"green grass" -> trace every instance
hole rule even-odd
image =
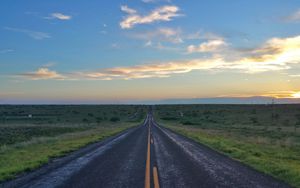
[[[156,106],[156,115],[162,124],[169,128],[198,142],[208,146],[256,169],[282,180],[295,187],[300,187],[300,132],[298,126],[298,115],[300,111],[300,105],[276,105],[272,107],[265,105],[171,105],[167,106]],[[286,123],[287,118],[289,123]]]
[[[8,145],[26,141],[30,140],[36,137],[51,137],[66,133],[77,132],[86,130],[86,128],[85,127],[81,127],[61,126],[54,126],[48,125],[42,126],[38,126],[32,125],[34,126],[0,126],[0,146],[4,145]]]
[[[146,114],[147,107],[143,106],[123,105],[24,105],[0,105],[0,182],[6,180],[10,179],[21,173],[35,169],[48,162],[50,159],[63,156],[70,152],[78,149],[91,143],[96,142],[125,130],[142,122]]]
[[[132,124],[127,124],[127,125],[107,127],[100,127],[82,132],[69,133],[65,134],[55,137],[43,137],[34,139],[30,141],[17,144],[9,146],[2,146],[0,149],[0,181],[1,181],[13,178],[16,175],[22,172],[32,170],[48,162],[52,158],[63,156],[70,152],[78,149],[88,144],[95,142],[116,134],[129,128],[133,126]]]
[[[169,128],[183,135],[193,139],[225,154],[231,157],[247,164],[262,172],[272,175],[275,177],[285,181],[297,187],[300,187],[300,151],[296,148],[287,148],[263,144],[255,143],[250,141],[242,140],[238,139],[232,135],[227,135],[223,133],[217,132],[212,132],[205,130],[197,128],[177,126],[166,126]]]
[[[122,105],[0,105],[0,125],[48,125],[70,125],[74,124],[91,125],[100,124],[107,121],[111,122],[124,121],[140,121],[143,117],[146,111],[146,106]]]

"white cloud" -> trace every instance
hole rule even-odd
[[[121,28],[124,29],[128,29],[132,28],[136,25],[141,24],[147,24],[160,21],[170,21],[173,19],[172,18],[180,16],[180,14],[178,14],[179,10],[180,9],[176,6],[165,6],[159,7],[150,12],[148,15],[140,15],[136,10],[132,9],[125,5],[121,6],[121,10],[126,13],[128,14],[120,23]]]
[[[135,14],[138,12],[135,10],[130,8],[126,5],[122,5],[124,6],[121,6],[121,10],[126,13],[129,14]]]
[[[151,47],[158,50],[176,51],[180,51],[180,49],[178,48],[164,45],[160,42],[154,43],[151,42],[153,41],[149,41],[147,42],[146,42],[144,46],[147,47]]]
[[[113,43],[109,46],[113,49],[120,49],[121,46],[117,43]]]
[[[293,75],[288,75],[291,77],[300,77],[300,74],[295,74]]]
[[[36,31],[29,30],[25,29],[13,28],[9,27],[5,27],[4,29],[15,32],[23,33],[26,34],[32,38],[37,39],[35,40],[40,40],[44,39],[51,38],[51,37],[48,33]]]
[[[145,47],[148,47],[153,45],[152,41],[148,41],[145,43]]]
[[[47,19],[55,19],[64,20],[68,20],[72,19],[72,16],[57,12],[50,14],[50,16],[48,17],[45,18]]]
[[[176,44],[178,43],[182,43],[183,41],[183,39],[181,37],[181,31],[180,29],[166,28],[159,28],[153,31],[151,31],[131,34],[130,37],[147,41],[161,42],[168,42]]]
[[[300,22],[300,9],[298,10],[289,16],[285,18],[286,21],[291,22]]]
[[[193,45],[188,46],[187,48],[187,52],[189,53],[202,52],[214,52],[220,50],[224,47],[228,45],[227,44],[224,40],[210,40],[210,41],[202,43],[201,44],[197,46]]]
[[[200,31],[193,33],[185,33],[180,27],[176,28],[164,27],[160,27],[150,31],[141,31],[127,34],[128,37],[136,39],[143,40],[144,42],[143,41],[144,46],[149,47],[153,47],[157,49],[170,49],[175,50],[174,49],[178,50],[179,49],[175,47],[159,48],[157,47],[162,46],[163,43],[165,45],[164,46],[172,44],[178,44],[183,43],[189,40],[207,40],[211,41],[216,40],[221,40],[225,41],[226,40],[222,37],[216,34],[208,32]],[[184,51],[186,49],[184,49],[180,51]]]

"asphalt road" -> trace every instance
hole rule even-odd
[[[0,187],[86,187],[90,188],[95,187],[100,187],[107,188],[114,187],[143,188],[153,187],[174,188],[193,187],[197,188],[202,187],[247,187],[251,188],[258,187],[265,188],[288,187],[289,186],[269,176],[263,174],[206,147],[160,126],[156,123],[150,112],[143,124],[99,143],[94,144],[73,153],[63,158],[57,160],[35,171],[22,176],[15,180],[4,183]]]

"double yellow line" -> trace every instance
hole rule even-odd
[[[153,140],[151,138],[151,129],[150,120],[148,123],[148,137],[147,154],[146,164],[145,179],[145,188],[150,188],[150,172],[151,166],[150,168],[151,153],[151,149],[150,151],[151,145],[150,146],[151,142],[153,145]],[[159,183],[158,176],[158,172],[157,167],[154,166],[153,168],[153,172],[154,188],[160,188]]]

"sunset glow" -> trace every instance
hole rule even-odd
[[[30,103],[35,101],[49,103],[76,101],[83,103],[91,101],[118,103],[138,101],[190,98],[206,98],[222,96],[230,97],[243,96],[252,96],[299,99],[300,77],[300,19],[297,15],[300,9],[300,1],[287,2],[278,0],[270,1],[242,1],[238,2],[161,0],[109,1],[101,1],[97,0],[74,2],[52,0],[36,1],[32,3],[18,2],[18,6],[12,0],[2,0],[0,10],[3,19],[0,23],[0,103]]]
[[[297,92],[291,95],[293,96],[291,97],[296,98],[300,98],[300,92]]]

